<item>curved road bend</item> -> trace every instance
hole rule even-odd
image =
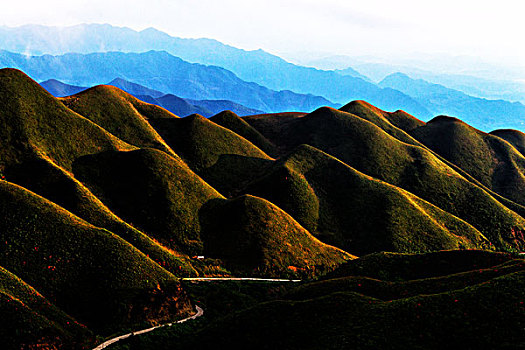
[[[144,334],[152,331],[159,328],[165,327],[169,327],[175,324],[179,324],[187,321],[191,319],[195,319],[203,315],[204,311],[199,306],[195,306],[197,311],[194,315],[184,319],[178,321],[157,326],[142,330],[129,333],[110,339],[99,345],[91,350],[101,350],[112,344],[113,344],[123,339],[136,335]],[[275,282],[301,282],[301,280],[279,279],[251,278],[234,278],[230,277],[218,278],[213,278],[199,277],[197,278],[181,278],[185,281],[198,282],[225,281],[252,281]]]
[[[195,319],[203,315],[204,310],[198,306],[196,306],[197,312],[193,315],[184,319],[178,321],[157,326],[146,329],[125,334],[108,340],[94,348],[93,350],[100,350],[106,348],[106,347],[119,341],[135,335],[138,335],[150,332],[156,329],[164,327],[169,327],[173,325],[183,323],[191,319]]]

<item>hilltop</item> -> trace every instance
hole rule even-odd
[[[500,331],[488,332],[492,320],[507,327],[507,343],[515,345],[519,327],[523,261],[516,253],[525,250],[525,219],[522,141],[520,132],[507,130],[486,134],[457,119],[441,116],[426,123],[400,109],[390,113],[364,101],[351,101],[339,110],[325,106],[308,113],[292,112],[240,116],[226,109],[208,119],[196,113],[182,118],[157,105],[147,103],[114,86],[100,85],[57,99],[21,71],[2,68],[0,77],[0,238],[4,252],[0,257],[0,309],[5,312],[3,338],[10,349],[48,345],[62,350],[90,346],[111,334],[172,321],[194,313],[194,302],[206,302],[212,315],[168,334],[165,346],[208,347],[218,334],[235,334],[241,345],[314,348],[353,345],[366,347],[357,333],[367,337],[372,347],[385,347],[385,340],[372,331],[378,326],[397,330],[386,340],[398,347],[413,329],[424,337],[408,344],[429,347],[446,344],[430,325],[431,319],[457,338],[494,344],[504,336]],[[294,289],[281,285],[235,287],[181,283],[180,277],[249,276],[304,279],[305,283]],[[203,342],[193,343],[192,337],[179,341],[185,331],[196,333]],[[262,341],[270,334],[277,334],[276,343]],[[23,323],[29,323],[22,332],[9,331]],[[252,308],[231,313],[237,304]],[[278,330],[269,320],[279,320]]]

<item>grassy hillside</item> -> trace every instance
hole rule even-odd
[[[199,211],[208,200],[223,197],[200,178],[181,161],[157,150],[151,149],[142,149],[130,152],[109,152],[78,159],[74,165],[74,174],[90,188],[108,207],[125,220],[170,248],[196,256],[201,250]]]
[[[33,288],[4,268],[0,267],[0,311],[2,315],[0,322],[0,337],[3,349],[10,350],[15,350],[34,347],[38,344],[47,344],[56,348],[65,347],[79,349],[92,340],[93,334],[84,326],[80,324],[53,305]]]
[[[277,152],[276,146],[274,145],[260,133],[243,119],[231,111],[224,111],[210,118],[211,121],[232,131],[245,138],[267,154],[271,156],[276,156]]]
[[[211,121],[199,115],[192,115],[187,117],[178,119],[158,119],[150,121],[153,126],[166,141],[169,146],[198,174],[221,193],[228,194],[240,184],[251,179],[272,159],[249,141],[230,130],[218,125]]]
[[[497,136],[505,140],[511,144],[523,155],[525,155],[525,134],[521,131],[509,129],[501,129],[490,132],[491,135]]]
[[[485,237],[469,224],[406,191],[361,173],[332,157],[310,146],[303,145],[278,162],[266,176],[251,184],[245,191],[268,199],[289,213],[306,228],[324,242],[335,245],[353,254],[360,255],[383,250],[388,251],[416,252],[445,249],[478,248],[488,248],[490,244]]]
[[[71,111],[22,72],[14,69],[1,69],[0,74],[0,101],[3,107],[0,111],[0,146],[1,158],[0,169],[21,161],[25,159],[30,155],[37,155],[49,157],[57,164],[69,170],[74,159],[83,155],[97,153],[104,150],[129,150],[134,148],[123,142],[92,122]]]
[[[6,179],[42,196],[61,206],[67,210],[94,225],[108,230],[120,236],[162,266],[174,274],[184,276],[197,274],[190,262],[179,253],[166,248],[152,238],[125,222],[111,211],[83,184],[73,177],[71,173],[65,171],[49,160],[49,159],[36,159],[9,168],[4,174]]]
[[[286,213],[272,203],[260,198],[246,195],[227,201],[218,200],[210,203],[204,210],[202,217],[204,249],[204,254],[223,259],[235,271],[243,272],[248,275],[273,276],[314,276],[333,269],[344,261],[354,257],[338,249],[322,243],[315,238]]]
[[[498,193],[520,204],[525,204],[525,157],[510,144],[500,138],[480,131],[455,118],[440,116],[428,122],[425,126],[415,129],[411,133],[414,137],[434,151],[461,168],[480,181],[484,185]]]
[[[37,289],[45,298],[94,331],[105,333],[146,321],[154,323],[191,312],[191,306],[176,278],[131,245],[110,232],[91,225],[49,201],[9,182],[0,181],[0,232],[5,252],[0,258],[0,264]]]
[[[291,150],[301,144],[311,145],[341,160],[358,171],[404,189],[448,212],[466,221],[476,228],[496,246],[501,249],[522,249],[525,243],[521,236],[525,226],[524,219],[504,206],[486,191],[468,180],[442,161],[431,152],[421,147],[404,143],[393,137],[374,124],[352,114],[328,108],[321,108],[304,117],[291,120],[283,127],[279,137],[275,142],[284,150]]]
[[[170,149],[158,134],[146,120],[152,117],[176,118],[171,113],[157,106],[152,105],[148,105],[125,92],[115,87],[107,85],[101,85],[89,89],[69,97],[63,98],[62,101],[67,107],[94,122],[122,140],[137,147],[150,147],[159,149],[168,153],[174,156],[174,152]],[[145,112],[148,108],[149,112]]]
[[[175,344],[182,349],[205,349],[211,347],[237,349],[339,349],[343,348],[362,349],[421,349],[468,348],[517,349],[525,345],[523,338],[524,315],[523,296],[525,260],[506,255],[463,251],[459,252],[441,252],[428,255],[390,255],[360,258],[346,263],[361,266],[361,277],[345,277],[309,283],[293,288],[269,301],[228,315],[222,319],[198,324],[178,332],[162,331],[126,342],[126,350],[171,349]],[[403,279],[391,280],[368,276],[368,272],[377,273],[384,263],[391,276],[403,276]],[[429,274],[423,273],[428,268],[437,268]],[[411,269],[424,274],[407,274]],[[436,271],[443,271],[439,276],[431,277]]]

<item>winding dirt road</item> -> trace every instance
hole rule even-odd
[[[105,348],[123,339],[136,335],[144,334],[160,328],[174,326],[172,325],[183,323],[189,320],[198,318],[204,314],[204,310],[198,306],[196,306],[197,312],[193,315],[184,319],[178,321],[157,326],[125,334],[108,340],[94,348],[93,350],[100,350]]]
[[[187,318],[178,321],[157,326],[146,329],[125,334],[108,340],[94,348],[91,350],[101,350],[123,339],[136,335],[144,334],[163,327],[168,327],[185,322],[192,319],[195,319],[203,315],[204,310],[198,306],[196,306],[197,312],[193,315]],[[198,282],[229,281],[250,281],[273,282],[290,282],[294,283],[301,282],[301,280],[279,279],[253,278],[234,278],[230,277],[218,278],[213,278],[199,277],[197,278],[182,278],[183,281]]]

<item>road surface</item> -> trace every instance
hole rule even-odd
[[[205,277],[197,277],[195,278],[182,278],[183,281],[195,281],[197,282],[202,281],[206,282],[215,281],[253,281],[274,282],[301,282],[301,280],[282,279],[278,279],[256,278],[246,278],[224,277],[213,278]]]
[[[198,317],[202,316],[204,312],[203,309],[196,305],[197,312],[193,315],[184,319],[174,322],[156,326],[146,329],[125,334],[108,340],[94,348],[93,350],[100,350],[105,348],[112,344],[113,344],[123,339],[136,335],[144,334],[152,331],[159,328],[174,326],[172,325],[183,323],[189,320],[198,318]]]
[[[144,334],[152,331],[159,328],[165,327],[169,327],[173,325],[182,323],[187,321],[191,319],[195,319],[203,315],[204,312],[203,309],[196,305],[197,312],[193,315],[187,318],[178,321],[157,326],[146,329],[125,334],[108,340],[94,348],[93,350],[101,350],[123,339],[136,335]],[[251,281],[274,282],[292,282],[294,283],[299,282],[302,280],[279,279],[255,278],[249,278],[221,277],[215,278],[201,277],[196,278],[182,278],[183,281],[198,282],[225,281]]]

